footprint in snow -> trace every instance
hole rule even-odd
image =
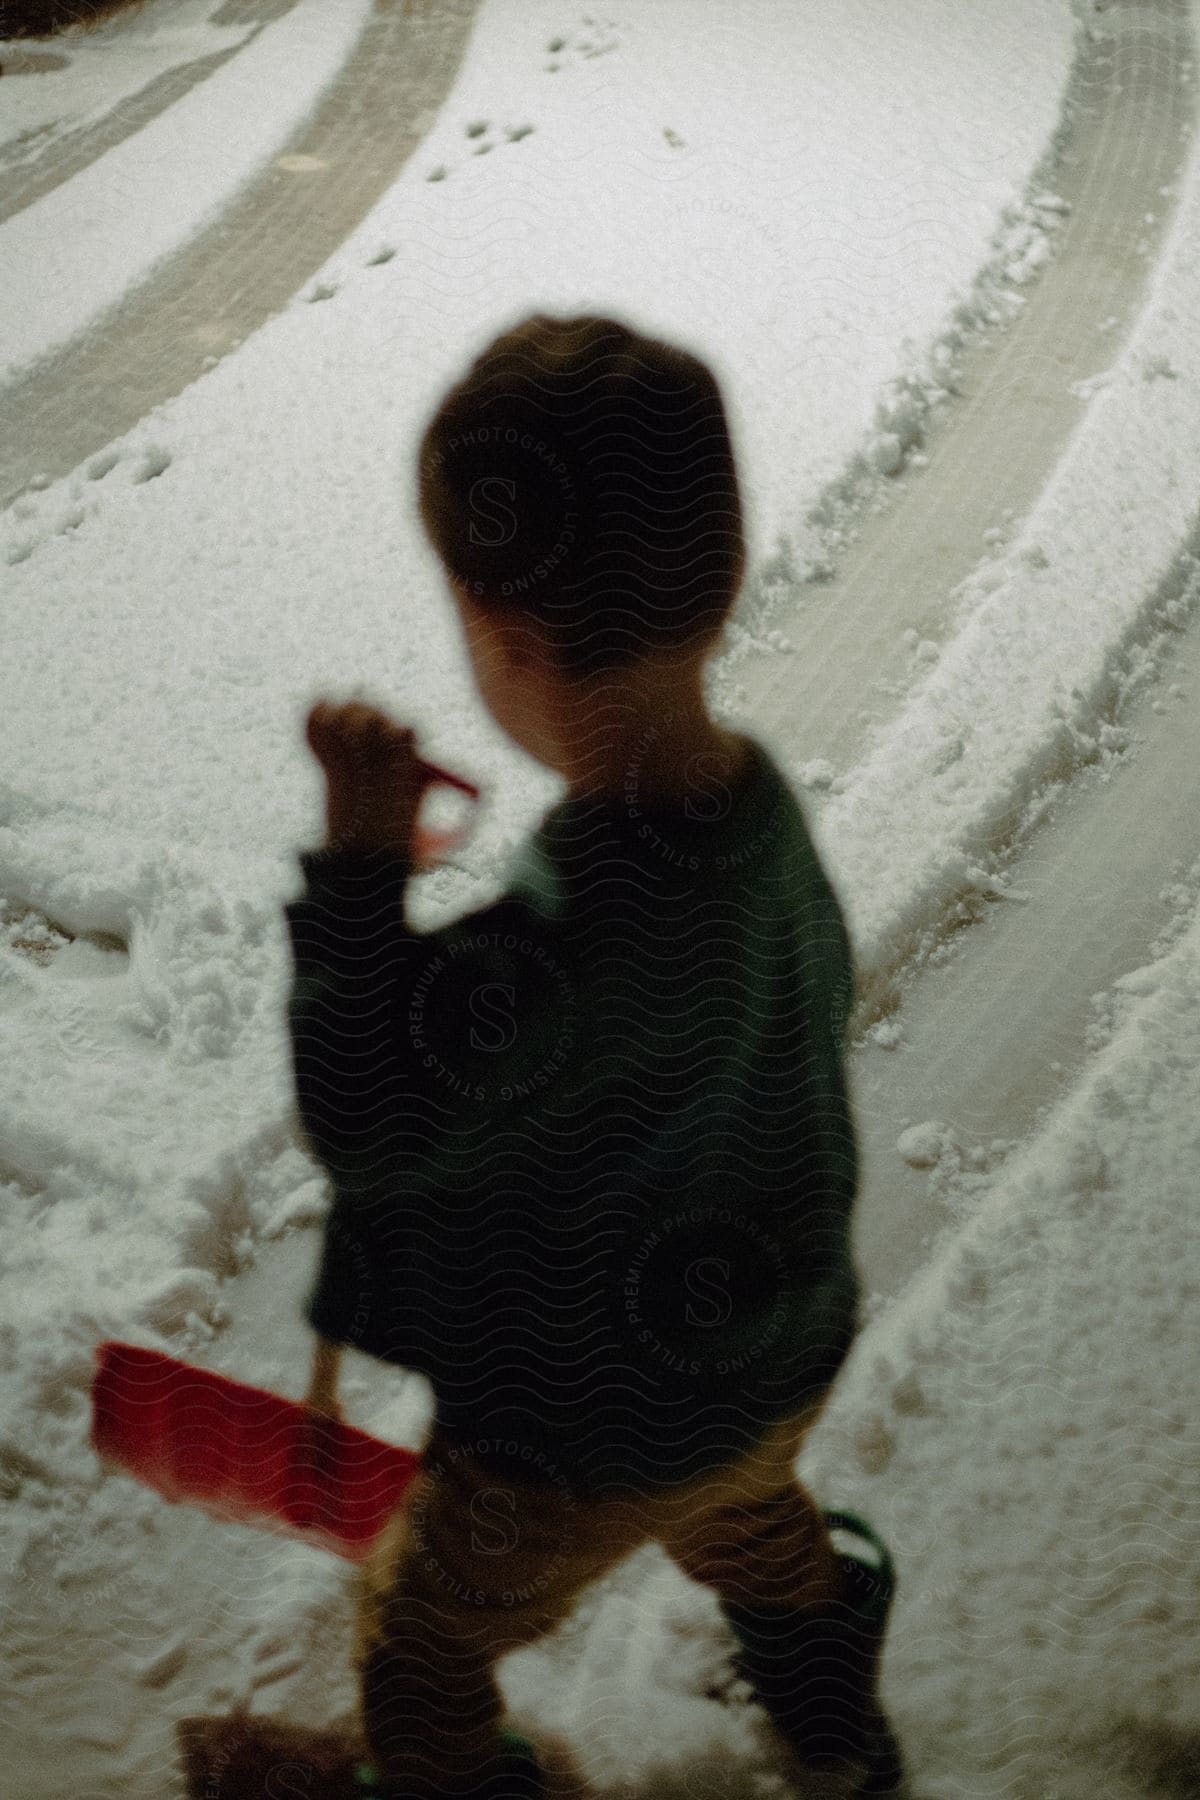
[[[42,967],[47,965],[55,953],[72,940],[72,935],[35,910],[10,902],[0,902],[0,945],[25,957]]]
[[[37,548],[51,535],[61,535],[82,525],[87,517],[98,509],[98,499],[88,502],[84,497],[83,480],[93,483],[103,480],[122,460],[123,452],[111,447],[94,456],[80,472],[70,478],[68,501],[63,511],[47,516],[29,496],[49,489],[53,478],[40,471],[27,482],[26,489],[12,504],[10,510],[15,520],[33,520],[35,529],[23,536],[11,539],[0,548],[0,564],[11,567],[29,559]],[[152,450],[143,466],[143,472],[132,479],[142,481],[150,479],[169,464],[170,457],[164,450]],[[159,468],[152,465],[157,459],[164,459]]]
[[[141,484],[157,478],[170,467],[172,459],[170,452],[158,445],[148,445],[141,462],[133,478],[134,482]]]
[[[470,140],[478,140],[472,153],[477,156],[490,153],[497,145],[499,139],[485,136],[491,129],[490,122],[485,120],[476,120],[465,125],[464,134]],[[518,125],[506,126],[504,130],[504,139],[509,143],[517,143],[534,132],[535,128],[530,122]],[[427,174],[426,181],[440,181],[446,179],[451,170],[447,165],[439,165]]]
[[[99,999],[95,981],[128,981],[130,966],[129,947],[123,938],[100,930],[76,934],[26,904],[0,901],[0,1012],[6,1003],[37,992],[42,995],[41,1006],[55,1038],[58,1052],[65,1061],[91,1063],[106,1053],[96,1029],[96,1005],[102,1015],[112,1007]],[[0,1164],[0,1180],[7,1176]]]
[[[574,53],[580,60],[591,59],[609,52],[618,47],[620,40],[615,34],[616,21],[601,21],[591,16],[583,16],[580,21],[587,31],[587,35],[581,36],[573,42],[564,35],[555,35],[545,44],[546,51],[550,56],[560,59],[544,65],[546,72],[557,72],[563,65],[564,53]]]
[[[100,480],[110,472],[120,459],[120,452],[115,449],[109,449],[94,457],[88,464],[86,470],[87,478],[92,481]]]

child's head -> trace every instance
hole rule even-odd
[[[541,759],[562,767],[556,746],[564,731],[594,731],[607,699],[620,694],[625,716],[698,692],[699,670],[717,642],[743,573],[745,551],[739,486],[724,404],[713,374],[698,358],[607,318],[535,315],[498,337],[448,393],[425,431],[419,458],[419,506],[428,534],[445,565],[484,696],[503,727]]]

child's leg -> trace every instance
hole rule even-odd
[[[728,1605],[798,1609],[825,1605],[838,1594],[841,1568],[820,1508],[795,1477],[794,1464],[802,1442],[819,1415],[821,1401],[776,1424],[747,1455],[666,1500],[657,1531],[669,1553],[691,1577],[713,1588]]]
[[[365,1732],[379,1773],[413,1799],[468,1791],[497,1767],[503,1701],[492,1671],[499,1658],[558,1625],[581,1588],[645,1539],[636,1512],[589,1505],[554,1483],[531,1484],[487,1468],[435,1431],[410,1499],[383,1535],[362,1573],[356,1658],[361,1680]]]
[[[795,1478],[793,1464],[800,1445],[820,1406],[777,1427],[752,1454],[674,1504],[661,1536],[684,1571],[716,1591],[738,1643],[736,1666],[806,1768],[839,1767],[849,1760],[866,1770],[863,1793],[894,1793],[902,1777],[899,1751],[876,1696],[879,1662],[891,1593],[890,1577],[875,1579],[860,1565],[845,1561],[834,1548],[825,1515]]]

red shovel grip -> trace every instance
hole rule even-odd
[[[462,791],[474,800],[479,800],[480,790],[477,785],[468,780],[424,759],[417,759],[419,768],[423,771],[430,783],[444,783]]]

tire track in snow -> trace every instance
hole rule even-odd
[[[738,713],[786,747],[798,765],[818,755],[845,769],[860,757],[871,730],[900,709],[877,673],[894,659],[903,628],[940,643],[953,627],[952,592],[977,564],[985,530],[1019,520],[1036,499],[1082,415],[1088,398],[1071,387],[1112,364],[1116,332],[1096,330],[1107,318],[1127,326],[1139,312],[1152,263],[1150,247],[1165,225],[1160,191],[1178,175],[1194,125],[1195,102],[1185,72],[1195,47],[1185,0],[1152,0],[1112,16],[1110,36],[1087,45],[1072,83],[1074,130],[1054,186],[1072,208],[1053,262],[1043,271],[1020,316],[994,346],[979,343],[960,356],[962,398],[929,445],[928,468],[903,479],[797,618],[771,617],[796,646],[794,657],[772,655],[738,667]],[[902,1049],[860,1038],[849,1061],[862,1164],[854,1234],[866,1293],[895,1294],[928,1257],[931,1235],[952,1225],[1010,1146],[1032,1132],[1084,1058],[1093,998],[1148,961],[1170,914],[1163,896],[1198,847],[1187,774],[1200,758],[1200,710],[1180,704],[1160,723],[1161,699],[1142,693],[1120,713],[1123,727],[1139,745],[1136,756],[1087,771],[1050,799],[1037,834],[1007,871],[1023,903],[976,907],[986,929],[963,932],[932,967],[896,975]],[[931,1119],[951,1128],[932,1167],[904,1162],[896,1145],[904,1128]],[[1200,670],[1200,637],[1185,638],[1169,679],[1189,695]],[[1155,600],[1179,596],[1193,574],[1200,535],[1182,551]],[[962,921],[930,919],[931,935],[949,936]]]
[[[1200,629],[1194,619],[1165,672],[1121,712],[1121,725],[1136,747],[1086,770],[1048,800],[1047,819],[1007,872],[1020,903],[982,903],[980,929],[964,929],[946,958],[906,984],[900,1003],[901,1048],[861,1042],[850,1060],[862,1171],[855,1221],[857,1254],[866,1290],[894,1295],[930,1256],[930,1237],[952,1228],[971,1206],[972,1189],[989,1185],[1006,1151],[1034,1131],[1082,1071],[1093,1030],[1103,1042],[1105,1008],[1092,1005],[1123,975],[1146,965],[1187,897],[1186,867],[1200,851],[1192,773],[1200,764]],[[934,1118],[950,1131],[932,1168],[906,1164],[896,1146],[904,1129]],[[1199,529],[1156,597],[1160,602],[1200,585]]]
[[[457,70],[479,0],[441,0],[438,9],[412,13],[394,0],[378,0],[353,53],[312,116],[215,225],[129,295],[95,327],[4,390],[7,429],[0,453],[0,507],[9,505],[36,475],[58,480],[190,384],[282,307],[345,240],[392,182],[422,139]]]
[[[795,644],[794,654],[756,651],[730,668],[738,715],[782,745],[795,765],[821,757],[841,771],[859,760],[871,730],[899,710],[897,695],[888,693],[902,632],[914,627],[920,638],[941,642],[952,623],[951,594],[981,560],[985,531],[1019,521],[1036,499],[1086,408],[1088,398],[1071,394],[1072,384],[1098,374],[1113,361],[1115,341],[1139,310],[1168,215],[1160,190],[1177,175],[1191,135],[1195,100],[1182,68],[1193,48],[1186,0],[1147,0],[1124,10],[1110,35],[1084,43],[1068,88],[1073,130],[1055,177],[1056,192],[1071,208],[1055,238],[1057,253],[1028,288],[1022,313],[996,338],[975,341],[956,354],[958,399],[925,445],[928,467],[881,483],[880,511],[867,519],[828,580],[804,590],[766,620]]]
[[[0,202],[0,224],[6,221],[87,167],[108,150],[135,134],[241,51],[268,25],[292,9],[297,0],[227,0],[208,18],[211,26],[253,26],[242,40],[233,46],[179,63],[152,78],[141,90],[124,96],[104,117],[67,132],[20,171],[6,172]],[[0,147],[0,167],[24,146],[18,138]],[[63,49],[70,51],[71,39],[60,40]]]

